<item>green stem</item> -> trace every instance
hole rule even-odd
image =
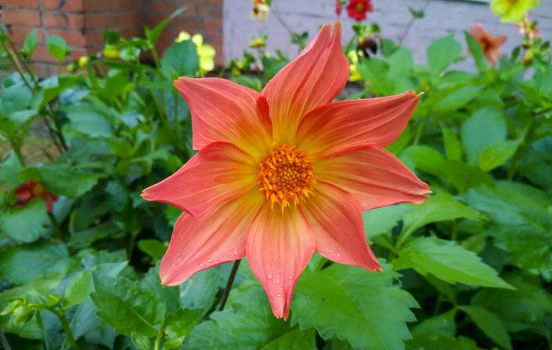
[[[423,127],[424,129],[425,123],[427,118],[424,116],[420,116],[421,118],[420,122],[417,129],[413,143],[415,145],[417,145],[419,143],[421,136],[423,132]]]
[[[161,349],[160,345],[161,339],[161,333],[158,333],[155,339],[154,344],[154,350],[159,350]]]
[[[219,311],[223,311],[229,295],[236,275],[241,261],[241,258],[240,260],[236,260],[233,265],[231,272],[228,278],[227,282],[220,304]]]
[[[54,309],[54,314],[56,314],[59,319],[66,334],[68,340],[72,349],[74,350],[78,350],[77,344],[75,340],[74,336],[67,319],[62,311],[57,312],[56,313]]]

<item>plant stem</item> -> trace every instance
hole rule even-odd
[[[59,311],[51,310],[50,311],[57,315],[61,323],[71,347],[71,349],[76,350],[78,350],[77,344],[74,338],[73,333],[71,329],[63,311]]]
[[[5,350],[12,350],[12,349],[4,333],[0,331],[0,342]]]
[[[158,333],[156,336],[154,343],[154,350],[158,350],[160,349],[161,333]]]
[[[398,41],[399,46],[401,46],[404,40],[409,32],[411,28],[414,23],[418,18],[414,17],[414,15],[412,15],[412,17],[405,28]],[[426,1],[421,9],[421,11],[424,11],[427,7],[428,6],[430,1],[428,0],[426,0]]]
[[[229,295],[231,289],[238,269],[241,262],[241,259],[234,261],[234,263],[232,269],[228,278],[226,286],[223,294],[221,300],[220,304],[219,311],[223,311]]]

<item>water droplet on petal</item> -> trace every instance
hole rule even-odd
[[[276,280],[276,283],[279,284],[280,284],[280,280]]]
[[[341,255],[341,253],[336,253],[336,254],[339,258]]]
[[[287,277],[288,280],[292,280],[292,277],[290,276]]]
[[[212,258],[208,258],[207,261],[208,263],[209,261],[209,263],[213,261],[213,259]]]
[[[234,251],[233,252],[234,255],[238,255],[238,251],[236,250]]]
[[[281,297],[283,295],[280,293],[276,293],[277,298],[278,297]]]
[[[204,266],[204,264],[205,263],[201,262],[200,261],[199,266]]]
[[[271,280],[273,279],[273,276],[270,272],[267,276],[268,279]]]

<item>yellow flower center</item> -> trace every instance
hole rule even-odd
[[[357,3],[355,6],[355,11],[361,13],[359,12],[364,12],[365,8],[364,4],[362,3]]]
[[[308,198],[311,193],[311,187],[316,182],[313,176],[313,169],[311,163],[303,152],[293,146],[280,144],[273,147],[259,163],[258,172],[258,185],[273,209],[275,203],[279,204],[283,213],[286,207],[293,205],[297,206],[301,200]]]

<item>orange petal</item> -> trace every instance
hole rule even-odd
[[[175,81],[174,85],[183,96],[188,104],[192,115],[193,143],[193,148],[199,150],[213,142],[229,142],[254,155],[263,155],[271,145],[272,127],[267,111],[260,111],[258,107],[260,96],[258,92],[224,79],[214,78],[200,78],[196,79],[183,77]]]
[[[355,198],[346,192],[330,184],[319,182],[315,188],[314,196],[299,207],[316,237],[316,250],[323,256],[335,262],[363,267],[372,271],[381,271],[381,267],[368,245],[365,237],[361,209]]]
[[[315,169],[315,175],[317,179],[333,184],[354,195],[360,204],[362,211],[399,203],[422,203],[430,191],[427,185],[418,178],[397,158],[385,149],[365,148],[317,162]]]
[[[252,156],[242,151],[232,144],[218,142],[210,144],[199,152],[175,173],[162,181],[144,190],[141,196],[147,200],[171,204],[189,213],[195,218],[199,220],[212,211],[230,201],[246,194],[256,187],[256,163]]]
[[[270,115],[273,123],[274,137],[278,143],[284,143],[293,144],[295,132],[303,116],[318,106],[324,105],[332,101],[344,87],[349,75],[349,65],[341,47],[341,24],[337,21],[335,25],[324,25],[315,39],[304,49],[300,55],[282,69],[265,87],[262,93],[267,99],[270,106]]]
[[[179,285],[194,274],[208,268],[234,260],[241,259],[244,255],[246,229],[265,200],[257,190],[249,194],[226,205],[220,210],[212,213],[202,220],[196,220],[187,213],[183,213],[176,222],[168,249],[161,263],[160,274],[162,285]]]
[[[297,279],[310,260],[315,248],[315,239],[304,220],[296,209],[289,209],[283,214],[278,210],[271,211],[269,204],[265,204],[251,225],[247,238],[246,249],[246,255],[252,270],[263,286],[266,292],[275,317],[287,319],[289,314],[289,307]]]
[[[396,140],[408,122],[418,102],[418,96],[411,90],[402,94],[393,96],[346,101],[342,101],[323,106],[314,110],[305,117],[299,127],[297,134],[298,146],[311,156],[316,158],[342,152],[353,147],[371,145],[385,147]]]

